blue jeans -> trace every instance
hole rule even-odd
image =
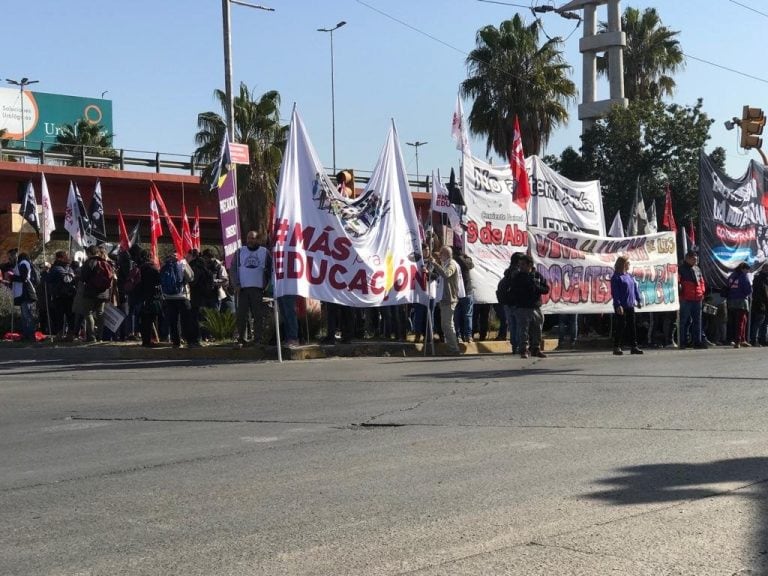
[[[472,295],[467,295],[466,297],[458,299],[454,315],[454,322],[457,336],[466,342],[472,338],[473,330],[473,316],[474,300]]]
[[[508,305],[504,305],[504,310],[506,314],[508,328],[509,338],[513,353],[519,352],[519,332],[514,307]]]
[[[35,321],[33,308],[34,302],[23,302],[20,304],[21,320],[21,333],[25,339],[34,342],[35,340]]]
[[[754,345],[758,344],[765,345],[768,338],[768,315],[763,312],[757,312],[753,311],[752,313],[750,335],[750,342]]]
[[[279,311],[282,322],[281,324],[284,332],[282,336],[283,341],[298,340],[298,321],[296,311],[296,295],[287,295],[278,298]]]
[[[686,347],[688,340],[688,327],[690,323],[691,330],[691,338],[695,346],[702,343],[702,301],[690,301],[682,300],[680,303],[680,329],[679,342],[680,348]]]

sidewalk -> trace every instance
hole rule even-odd
[[[194,349],[174,348],[169,344],[162,344],[155,348],[142,348],[138,342],[60,343],[46,341],[34,344],[1,341],[0,346],[0,360],[41,360],[53,353],[58,358],[77,360],[210,360],[237,361],[274,360],[278,358],[277,348],[273,346],[252,346],[236,350],[231,343],[210,343]],[[428,343],[426,352],[422,343],[376,340],[355,340],[350,343],[340,343],[329,345],[315,343],[291,347],[282,346],[282,360],[298,360],[334,357],[404,357],[433,356],[432,348]],[[464,355],[501,354],[511,354],[511,345],[505,341],[486,340],[459,345]],[[608,338],[595,338],[579,342],[575,347],[564,347],[565,352],[601,349],[610,350],[611,344]],[[434,357],[449,356],[446,344],[434,342]],[[558,350],[558,339],[544,339],[544,351],[549,352]]]

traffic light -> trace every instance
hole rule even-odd
[[[747,149],[755,148],[760,149],[762,146],[762,139],[758,136],[762,134],[766,119],[764,112],[759,108],[753,108],[748,106],[744,106],[741,122],[741,147]]]

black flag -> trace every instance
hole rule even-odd
[[[461,191],[459,187],[456,182],[455,173],[453,168],[451,168],[450,176],[448,186],[447,184],[447,189],[449,193],[449,200],[451,204],[460,205],[465,205]]]
[[[131,246],[136,245],[140,245],[141,242],[140,237],[140,221],[141,220],[137,221],[130,234],[130,242]]]
[[[92,238],[91,244],[101,245],[105,243],[107,239],[106,234],[102,194],[100,181],[97,180],[88,213],[89,221],[88,235]]]
[[[23,200],[20,206],[19,213],[34,229],[39,236],[40,228],[35,193],[32,181],[28,181]]]

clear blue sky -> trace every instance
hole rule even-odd
[[[415,150],[404,142],[427,141],[419,150],[420,175],[437,168],[444,174],[459,161],[450,135],[450,122],[459,83],[466,77],[465,55],[474,47],[476,30],[485,25],[498,23],[519,11],[531,22],[530,10],[470,0],[262,0],[274,13],[232,5],[234,85],[242,81],[259,93],[276,89],[282,96],[282,117],[287,121],[295,101],[321,159],[330,168],[332,161],[329,34],[315,31],[344,19],[348,24],[334,33],[336,84],[336,142],[338,167],[372,170],[385,139],[391,117],[396,123],[409,173],[416,174]],[[22,0],[5,0],[2,7],[4,56],[0,65],[0,77],[38,79],[38,91],[98,98],[104,90],[113,102],[115,147],[188,154],[194,150],[197,113],[209,110],[219,111],[212,95],[214,88],[224,88],[221,0]],[[768,79],[760,64],[768,18],[739,4],[768,13],[763,1],[753,0],[622,1],[622,8],[656,6],[666,26],[681,32],[679,38],[685,54]],[[702,96],[705,110],[715,121],[707,149],[722,145],[728,153],[728,172],[741,176],[753,154],[738,149],[736,131],[726,132],[722,121],[741,114],[743,104],[766,107],[766,80],[751,79],[690,58],[684,71],[675,77],[679,87],[673,101],[690,105]],[[544,13],[544,29],[551,36],[569,37],[563,47],[577,87],[581,88],[581,57],[577,48],[582,29],[573,31],[575,22]],[[546,153],[558,154],[568,145],[579,147],[580,124],[573,106],[570,125],[555,132]],[[476,139],[472,142],[475,155],[484,156],[484,142]],[[599,97],[607,96],[607,84],[602,79]],[[597,12],[600,20],[607,19],[604,6]]]

